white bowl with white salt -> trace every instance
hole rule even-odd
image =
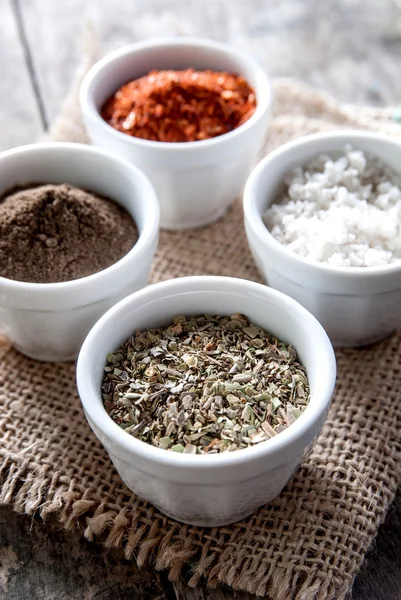
[[[401,325],[401,141],[373,132],[345,131],[319,134],[304,137],[283,146],[266,157],[254,170],[248,180],[244,195],[245,227],[249,245],[258,268],[269,285],[291,296],[308,309],[322,323],[335,346],[358,346],[375,342],[388,336]]]

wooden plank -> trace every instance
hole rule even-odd
[[[108,50],[136,40],[157,36],[182,35],[200,35],[228,41],[249,51],[260,59],[272,75],[291,76],[299,78],[331,93],[341,100],[360,103],[389,104],[397,103],[401,97],[401,79],[399,75],[399,35],[397,29],[401,15],[399,7],[391,0],[381,0],[379,12],[375,0],[343,0],[324,2],[313,0],[306,2],[266,0],[203,0],[152,0],[148,2],[128,2],[124,0],[104,0],[57,2],[50,0],[18,0],[20,5],[47,114],[50,120],[55,117],[68,90],[79,62],[79,35],[86,18],[90,17],[98,30],[104,49]]]
[[[177,600],[258,600],[257,597],[252,595],[241,592],[236,592],[230,589],[222,587],[219,587],[215,589],[209,589],[202,585],[194,589],[187,586],[183,580],[181,580],[173,584]]]
[[[400,489],[393,504],[388,513],[385,522],[381,527],[373,546],[369,552],[355,582],[351,600],[399,600],[401,596],[401,489]]]
[[[51,122],[56,116],[73,80],[80,58],[80,34],[83,23],[83,15],[86,3],[84,0],[70,0],[66,2],[55,2],[51,0],[14,0],[18,3],[32,58],[33,65],[42,98],[47,121]]]
[[[20,40],[17,24],[10,0],[1,0],[0,5],[0,46],[1,66],[0,89],[0,151],[19,145],[35,141],[42,131],[42,127],[36,102],[24,56],[24,50]]]
[[[85,541],[79,532],[67,533],[55,527],[34,520],[30,517],[13,513],[10,508],[0,507],[0,600],[88,600],[96,598],[100,600],[174,600],[175,596],[171,585],[164,576],[156,573],[149,568],[138,570],[133,561],[125,561],[122,551],[106,549],[97,544]]]

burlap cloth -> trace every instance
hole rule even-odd
[[[122,483],[103,448],[88,428],[76,391],[74,364],[43,364],[28,359],[9,348],[2,348],[0,371],[0,502],[22,512],[55,518],[67,529],[80,527],[88,539],[100,538],[107,547],[123,546],[127,557],[135,559],[139,566],[149,562],[157,569],[168,569],[171,580],[185,572],[192,587],[204,577],[210,586],[225,583],[236,589],[270,596],[277,600],[341,599],[345,597],[401,481],[401,339],[398,334],[386,341],[366,349],[337,351],[338,367],[338,384],[329,417],[312,455],[296,473],[281,495],[245,521],[224,528],[202,529],[180,524],[164,516],[148,503],[137,499]],[[259,280],[244,234],[240,201],[216,224],[201,229],[176,233],[162,232],[152,274],[152,282],[174,277],[198,274],[227,275]],[[274,118],[264,153],[284,142],[302,134],[347,126],[367,128],[401,136],[401,127],[391,120],[392,111],[341,106],[328,97],[294,81],[275,80]],[[65,103],[64,109],[50,135],[53,140],[86,141],[80,120],[76,94],[78,83]]]

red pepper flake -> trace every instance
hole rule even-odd
[[[254,91],[242,76],[222,72],[206,71],[197,71],[192,68],[180,71],[152,71],[147,75],[127,83],[105,102],[101,111],[102,116],[108,124],[119,131],[132,136],[153,141],[172,142],[186,142],[203,140],[219,136],[233,130],[247,121],[255,111],[256,103]]]

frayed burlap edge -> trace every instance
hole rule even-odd
[[[80,485],[72,481],[64,483],[62,475],[53,480],[46,477],[46,467],[40,466],[33,470],[31,464],[12,456],[6,456],[0,451],[2,462],[0,470],[0,504],[7,505],[17,512],[39,517],[47,522],[53,515],[66,531],[82,530],[86,539],[90,541],[100,541],[107,548],[123,547],[125,556],[129,560],[134,559],[139,569],[150,562],[157,571],[167,570],[169,581],[177,581],[185,573],[187,584],[194,589],[203,579],[212,590],[221,584],[262,597],[268,596],[277,600],[324,600],[345,598],[352,584],[352,578],[347,574],[341,579],[328,568],[323,581],[316,571],[310,573],[303,582],[302,588],[295,594],[288,581],[288,569],[277,566],[272,574],[253,572],[245,562],[240,566],[230,561],[230,549],[217,553],[211,553],[208,543],[194,551],[191,545],[195,529],[190,526],[177,523],[176,528],[171,527],[166,535],[159,535],[159,518],[152,523],[148,504],[146,510],[150,523],[144,527],[141,517],[131,518],[143,502],[133,496],[132,511],[122,510],[111,505],[100,504],[94,500],[85,499],[85,490],[79,490]],[[216,529],[209,530],[211,539],[217,535],[224,536],[224,528],[220,528],[218,534]],[[395,491],[388,496],[388,505],[393,499]],[[384,512],[378,520],[377,528],[384,519]],[[179,528],[180,541],[174,540]]]

